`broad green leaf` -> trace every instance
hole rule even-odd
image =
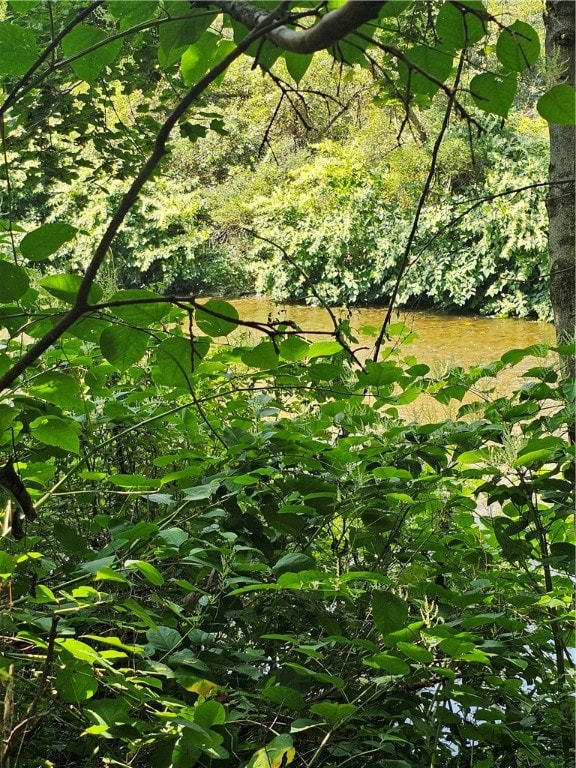
[[[125,563],[126,568],[138,570],[148,583],[154,586],[162,586],[164,582],[164,578],[155,566],[142,560],[127,560]]]
[[[314,558],[304,553],[289,553],[281,557],[272,567],[272,569],[277,577],[284,573],[289,572],[296,573],[314,568],[316,564]]]
[[[291,736],[287,734],[282,734],[277,736],[267,745],[255,753],[247,764],[246,768],[284,768],[292,763],[296,754]]]
[[[195,320],[198,326],[207,336],[214,337],[226,336],[238,327],[237,321],[239,317],[237,310],[228,302],[212,299],[203,304],[203,309],[197,309],[195,315]],[[211,315],[210,312],[216,313],[222,317]]]
[[[163,652],[169,652],[176,649],[176,648],[180,643],[182,638],[179,632],[172,628],[164,626],[158,626],[155,628],[147,630],[146,635],[147,640],[154,648],[156,650]]]
[[[414,67],[408,66],[405,62],[399,61],[398,68],[401,81],[414,93],[431,96],[435,94],[439,88],[439,82],[444,83],[452,71],[453,55],[444,51],[422,45],[417,45],[409,50],[408,58]],[[438,83],[428,78],[425,74],[430,74]]]
[[[82,277],[74,274],[64,273],[63,274],[49,275],[43,278],[39,281],[39,285],[48,293],[66,303],[75,304],[77,294],[82,282]],[[92,304],[97,304],[101,299],[103,294],[102,290],[98,284],[93,283],[89,292],[88,301]]]
[[[440,8],[436,21],[436,32],[442,45],[446,49],[455,51],[463,49],[481,40],[487,33],[486,24],[474,11],[485,11],[485,4],[480,0],[470,0],[464,4],[457,6],[451,2],[444,2]]]
[[[331,356],[342,351],[342,345],[336,341],[321,341],[319,342],[315,342],[309,345],[306,351],[306,358],[309,359],[326,356]]]
[[[541,357],[545,357],[549,351],[549,347],[543,344],[537,344],[524,348],[516,349],[512,349],[504,353],[501,357],[502,363],[511,365],[515,365],[526,357],[530,356]]]
[[[398,657],[383,653],[379,653],[364,660],[364,663],[368,666],[378,669],[384,670],[387,674],[392,675],[402,676],[410,674],[411,668],[407,663]]]
[[[550,88],[537,102],[537,109],[540,115],[548,122],[552,124],[567,125],[572,125],[576,124],[576,92],[574,88],[567,83],[561,83]]]
[[[99,685],[97,680],[94,676],[91,666],[87,664],[77,665],[67,666],[58,670],[54,683],[59,698],[64,702],[78,705],[92,698],[98,690]]]
[[[314,55],[297,54],[289,52],[286,52],[283,56],[288,71],[297,86],[304,76],[312,61]]]
[[[128,324],[146,326],[159,322],[167,315],[170,310],[170,305],[166,302],[161,300],[161,295],[145,289],[125,289],[117,292],[109,298],[110,303],[123,301],[136,303],[109,308],[111,312]],[[151,299],[151,303],[146,303],[146,299]]]
[[[306,705],[303,695],[292,688],[282,685],[267,686],[260,691],[260,696],[265,700],[273,703],[281,707],[285,707],[292,710],[299,711],[303,710]]]
[[[82,406],[82,402],[80,398],[81,390],[80,383],[70,375],[57,371],[46,371],[33,379],[29,388],[30,393],[39,398],[64,408],[72,410],[77,410],[78,406]]]
[[[107,10],[116,18],[120,19],[120,29],[123,30],[154,18],[157,14],[158,3],[157,0],[140,0],[138,3],[133,0],[114,0],[107,3]]]
[[[290,336],[290,337],[281,342],[279,346],[280,354],[281,358],[287,361],[298,361],[306,359],[308,349],[310,344],[303,339],[297,336]]]
[[[91,665],[98,662],[101,662],[102,659],[99,653],[87,644],[74,638],[59,638],[57,642],[59,646],[70,654],[76,659]]]
[[[93,700],[83,707],[83,712],[96,722],[111,726],[129,722],[130,705],[124,698],[108,698],[102,699]]]
[[[200,358],[199,351],[206,355],[206,345],[201,345],[196,341],[193,345],[190,340],[182,337],[174,337],[162,341],[156,351],[156,361],[158,368],[154,375],[155,381],[160,384],[176,387],[183,387],[188,389],[190,385],[190,377],[193,371],[193,366]]]
[[[20,250],[23,256],[30,261],[36,262],[40,262],[45,260],[60,249],[63,244],[72,240],[75,236],[77,232],[77,228],[65,223],[47,223],[25,235],[20,244]]]
[[[143,358],[147,350],[149,338],[148,334],[138,329],[127,326],[122,325],[118,326],[110,326],[104,329],[100,337],[100,347],[104,358],[120,371],[125,371]]]
[[[36,9],[42,2],[42,0],[9,0],[9,4],[12,11],[17,14],[25,14],[31,11]]]
[[[506,118],[513,102],[517,87],[517,79],[513,77],[486,72],[475,76],[471,81],[470,88],[473,100],[480,109],[488,113],[498,115]]]
[[[138,489],[155,489],[158,485],[158,481],[140,474],[121,474],[108,475],[108,481],[115,485],[123,488]]]
[[[358,711],[358,707],[352,704],[344,704],[329,702],[323,702],[311,705],[310,711],[319,716],[332,727],[350,718]]]
[[[214,725],[223,725],[226,721],[226,711],[222,704],[213,699],[209,699],[198,704],[194,707],[194,722],[208,730]]]
[[[496,53],[499,60],[506,69],[517,72],[522,72],[536,62],[540,54],[540,43],[538,33],[527,23],[520,21],[516,21],[511,25],[500,32],[496,47]]]
[[[122,47],[122,38],[100,46],[91,52],[85,54],[71,62],[71,66],[75,74],[80,78],[91,84],[95,83],[104,67],[113,63],[119,55]],[[107,33],[97,27],[87,24],[78,24],[63,38],[62,48],[66,57],[71,58],[94,46],[104,42],[107,38]]]
[[[264,341],[257,345],[253,348],[242,353],[241,358],[242,362],[249,367],[261,370],[273,369],[278,367],[278,354],[273,343],[269,341]]]
[[[0,303],[8,303],[19,300],[27,291],[30,285],[28,274],[23,268],[5,260],[0,260]]]
[[[22,27],[11,23],[5,22],[0,24],[0,74],[4,74],[17,77],[24,75],[35,62],[39,53],[35,36],[31,29]]]
[[[475,449],[477,450],[464,451],[455,458],[455,464],[470,465],[481,463],[485,463],[489,457],[489,453],[487,449]]]
[[[380,590],[372,593],[372,615],[374,623],[377,628],[382,635],[387,635],[402,629],[408,618],[408,605],[404,600],[390,591]]]
[[[177,62],[188,47],[196,43],[207,29],[216,15],[204,8],[196,10],[187,9],[188,17],[161,25],[159,32],[159,39],[158,60],[161,67],[165,69]]]
[[[70,453],[79,454],[80,450],[80,444],[79,440],[80,426],[77,422],[71,420],[67,420],[54,416],[41,416],[30,423],[30,431],[34,438],[43,444],[59,448]]]
[[[190,86],[196,83],[210,68],[217,51],[218,44],[220,39],[219,36],[211,32],[205,32],[195,43],[186,48],[181,58],[181,73],[185,85]]]
[[[432,662],[434,659],[434,654],[424,647],[402,641],[400,641],[396,644],[398,649],[402,651],[407,657],[415,661],[427,664]]]

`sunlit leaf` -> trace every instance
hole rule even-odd
[[[537,109],[540,115],[550,123],[562,125],[572,125],[576,124],[576,92],[573,86],[566,83],[561,83],[552,87],[538,100]]]
[[[520,72],[535,64],[540,54],[540,43],[539,36],[535,29],[525,22],[517,21],[505,28],[500,32],[496,47],[496,55],[505,68],[514,71]]]
[[[227,302],[219,300],[211,299],[203,305],[203,309],[196,309],[195,319],[198,326],[207,336],[214,337],[226,336],[238,327],[237,321],[239,318],[238,312],[234,306]]]
[[[516,78],[505,75],[498,75],[490,72],[486,72],[475,76],[470,83],[470,90],[475,103],[479,108],[485,112],[498,115],[506,118],[513,102],[517,87],[517,82]]]
[[[125,371],[131,366],[141,360],[147,351],[149,336],[139,329],[123,325],[110,325],[103,330],[100,339],[100,347],[104,358],[120,371]]]
[[[53,416],[42,416],[31,422],[30,427],[31,434],[38,440],[46,445],[56,447],[70,453],[79,454],[80,450],[80,443],[79,438],[80,426],[77,422]]]
[[[43,261],[59,250],[61,246],[75,238],[77,232],[77,228],[65,223],[48,223],[32,231],[25,235],[20,244],[20,249],[23,256],[30,261],[37,262]]]
[[[293,745],[293,741],[291,736],[287,734],[282,734],[277,736],[267,745],[255,753],[247,764],[246,768],[283,768],[291,764],[295,758],[296,752]]]
[[[37,59],[38,51],[35,36],[31,29],[3,21],[0,25],[0,73],[17,77],[25,74]]]
[[[5,260],[0,260],[0,303],[8,303],[20,299],[27,291],[30,285],[30,281],[27,273],[22,267]]]
[[[108,36],[105,31],[95,26],[87,24],[78,24],[63,38],[62,47],[65,55],[70,58],[80,56],[72,61],[70,65],[77,76],[91,84],[95,83],[104,67],[113,63],[119,55],[122,47],[123,39],[118,39],[108,43],[104,43]],[[87,54],[83,52],[94,46],[98,46]]]

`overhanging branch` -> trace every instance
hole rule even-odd
[[[309,54],[328,48],[354,31],[359,27],[377,16],[381,8],[386,4],[387,0],[349,0],[345,4],[325,14],[318,23],[307,29],[295,30],[285,26],[279,26],[269,32],[265,37],[278,47],[286,51],[301,54]],[[274,18],[275,11],[269,12],[242,0],[212,0],[211,5],[215,6],[250,29]]]

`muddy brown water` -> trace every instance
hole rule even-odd
[[[395,311],[391,323],[403,323],[414,335],[413,340],[396,350],[400,357],[413,356],[420,362],[429,365],[433,373],[439,374],[448,367],[459,366],[465,368],[489,363],[499,359],[506,351],[538,344],[554,345],[555,339],[553,324],[523,319],[493,318],[470,315],[457,315],[430,311]],[[298,305],[278,305],[265,298],[243,298],[228,301],[235,306],[242,319],[265,322],[269,319],[294,321],[304,332],[332,331],[333,324],[327,311],[323,308]],[[349,317],[351,326],[356,333],[358,344],[352,345],[359,353],[360,359],[369,356],[374,347],[375,337],[385,316],[386,308],[366,307],[349,310],[338,309],[332,310],[340,318]],[[499,373],[499,390],[510,391],[522,380],[522,373],[532,367],[543,363],[542,358],[527,357],[518,365]],[[390,349],[392,343],[386,342],[385,347]],[[309,336],[315,340],[323,337]]]

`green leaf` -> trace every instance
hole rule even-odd
[[[140,2],[134,2],[134,0],[114,0],[107,3],[107,11],[116,18],[120,19],[120,27],[122,30],[149,20],[157,16],[158,0],[140,0]]]
[[[443,47],[454,51],[463,49],[481,40],[487,33],[486,24],[474,11],[486,11],[483,0],[469,0],[464,4],[458,7],[450,2],[443,3],[438,13],[436,21],[436,32]]]
[[[280,707],[284,707],[296,711],[300,711],[304,709],[306,705],[305,700],[301,693],[287,686],[281,685],[274,685],[261,689],[260,696],[265,700],[274,703]]]
[[[540,115],[548,122],[552,124],[565,125],[572,125],[576,124],[576,92],[573,86],[566,83],[561,83],[548,90],[537,102],[537,109]]]
[[[147,333],[129,326],[110,326],[104,329],[100,337],[100,347],[104,358],[120,371],[125,371],[143,358],[147,349],[149,338]]]
[[[162,586],[164,583],[164,579],[162,575],[155,566],[142,560],[127,560],[125,563],[126,568],[138,570],[148,583],[154,586]]]
[[[342,352],[342,345],[336,341],[319,341],[321,342],[316,342],[309,345],[306,352],[306,359],[312,359],[324,356],[331,356],[340,352]]]
[[[237,328],[239,316],[236,308],[227,302],[219,300],[211,299],[203,305],[203,309],[197,309],[195,315],[195,320],[198,326],[207,336],[214,337],[226,336]],[[223,317],[216,317],[208,312],[215,312]]]
[[[90,84],[94,84],[104,67],[113,63],[119,55],[122,47],[122,39],[118,39],[103,45],[71,62],[71,67],[76,75]],[[89,48],[104,42],[107,38],[107,33],[95,26],[87,24],[78,24],[63,38],[62,47],[65,56],[69,58],[77,55]]]
[[[65,223],[50,223],[41,226],[25,235],[20,244],[20,250],[23,256],[27,259],[34,262],[40,262],[45,260],[50,256],[59,250],[64,243],[68,242],[74,238],[77,232],[77,228]]]
[[[477,106],[485,112],[498,115],[506,118],[513,102],[517,87],[517,79],[514,77],[485,72],[475,76],[472,80],[470,86],[472,97]]]
[[[219,41],[219,36],[211,32],[205,32],[194,45],[190,45],[184,52],[181,59],[181,73],[185,85],[190,86],[196,83],[211,67],[212,61],[216,54]]]
[[[314,558],[307,554],[295,552],[297,553],[289,553],[281,557],[272,567],[272,569],[277,577],[286,572],[298,573],[302,571],[313,569],[316,564]]]
[[[35,37],[31,29],[5,22],[0,24],[0,74],[4,74],[18,77],[24,75],[36,61],[39,53]]]
[[[132,301],[136,303],[123,306],[111,307],[110,311],[129,325],[140,325],[147,326],[159,322],[167,315],[170,310],[170,305],[166,302],[161,301],[162,297],[158,294],[145,289],[125,289],[117,292],[110,297],[109,302]],[[151,303],[146,303],[146,299],[151,299]]]
[[[407,663],[398,657],[383,653],[379,653],[364,660],[365,665],[378,669],[381,669],[390,675],[404,676],[410,674],[411,668]]]
[[[303,339],[297,336],[291,336],[280,343],[279,348],[281,358],[287,361],[298,361],[306,359],[308,349],[310,344]]]
[[[178,61],[186,49],[198,41],[214,19],[215,14],[207,11],[207,9],[193,10],[186,9],[190,15],[186,18],[164,24],[159,29],[159,40],[158,59],[160,66],[164,69],[168,68]]]
[[[196,705],[194,709],[194,722],[208,730],[214,725],[222,725],[226,723],[226,711],[222,704],[212,698]]]
[[[269,341],[263,341],[252,349],[246,351],[242,353],[241,358],[242,362],[247,366],[261,370],[273,369],[278,367],[278,354],[273,343]]]
[[[60,699],[64,702],[77,705],[92,698],[98,690],[98,682],[94,676],[91,666],[87,664],[77,665],[67,666],[58,670],[54,682],[56,690]]]
[[[156,361],[158,368],[154,375],[155,381],[160,384],[176,387],[183,387],[188,389],[190,385],[189,378],[193,373],[192,360],[196,362],[205,355],[209,347],[207,343],[197,340],[192,344],[190,340],[178,337],[163,340],[156,350]]]
[[[407,657],[415,661],[427,664],[434,661],[434,654],[424,647],[401,641],[397,641],[397,648],[403,652]]]
[[[103,660],[97,651],[87,644],[74,638],[64,638],[57,640],[58,645],[76,659],[91,665]]]
[[[47,371],[34,378],[29,388],[30,393],[40,399],[58,406],[72,410],[76,410],[79,404],[82,404],[80,396],[82,390],[79,382],[71,376],[58,371]]]
[[[80,430],[80,426],[76,421],[67,420],[54,416],[41,416],[30,423],[30,430],[33,437],[43,444],[59,448],[70,453],[79,454],[80,450],[79,436]]]
[[[344,704],[329,702],[323,702],[310,706],[310,711],[319,716],[332,727],[350,718],[358,711],[358,707],[352,704]]]
[[[387,635],[403,628],[408,618],[408,605],[404,600],[393,593],[389,591],[382,590],[372,593],[372,612],[373,620],[375,625],[382,635]]]
[[[253,755],[246,767],[247,768],[284,768],[292,763],[296,754],[291,736],[287,734],[281,734],[273,739],[267,746],[260,749]]]
[[[516,21],[511,25],[500,32],[496,47],[496,53],[499,60],[506,69],[517,72],[522,72],[536,62],[540,54],[540,42],[538,34],[529,24],[521,21]]]
[[[26,293],[30,286],[28,275],[23,268],[5,260],[0,260],[0,303],[8,303],[18,300]]]
[[[290,52],[286,52],[283,56],[288,71],[297,86],[304,76],[310,65],[313,58],[313,54],[298,54]]]
[[[398,64],[398,69],[401,81],[409,88],[411,92],[431,96],[439,90],[439,84],[426,77],[426,73],[430,74],[435,80],[443,83],[452,72],[453,58],[452,54],[437,49],[422,45],[417,45],[409,50],[408,58],[418,69],[414,69],[401,60]]]
[[[164,626],[158,626],[155,628],[147,630],[146,635],[147,640],[154,649],[163,652],[169,652],[176,649],[176,648],[180,643],[182,638],[179,632],[172,628]]]
[[[74,274],[65,273],[63,274],[49,275],[43,278],[39,281],[39,285],[48,293],[66,303],[75,304],[77,294],[82,282],[82,277]],[[103,294],[102,290],[98,284],[93,283],[89,292],[88,301],[92,304],[97,304],[101,299]]]

